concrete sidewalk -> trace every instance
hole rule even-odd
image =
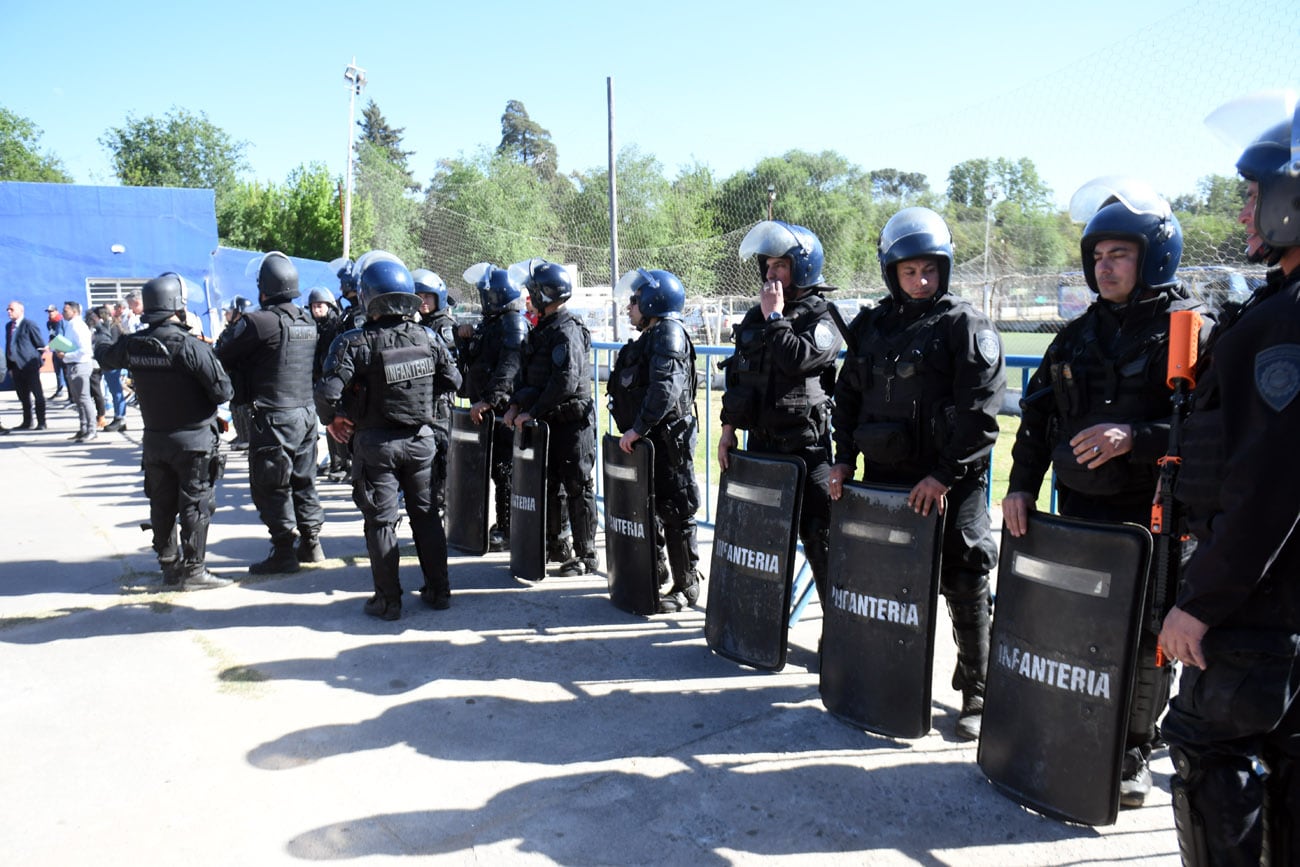
[[[138,529],[148,515],[140,484],[137,429],[74,445],[75,415],[61,402],[50,411],[50,431],[0,437],[0,475],[5,481],[0,576],[0,724],[6,740],[0,795],[5,864],[275,864],[327,859],[386,864],[399,855],[437,863],[688,864],[807,863],[909,865],[1177,864],[1168,791],[1169,761],[1161,751],[1149,804],[1106,828],[1069,826],[1024,810],[995,791],[975,765],[975,748],[952,736],[959,696],[947,685],[955,654],[943,619],[936,662],[934,731],[916,742],[896,741],[859,732],[824,712],[812,667],[821,619],[815,602],[791,636],[790,662],[781,674],[757,673],[709,653],[703,637],[703,608],[646,620],[612,607],[602,576],[551,578],[531,587],[509,576],[506,555],[452,558],[453,606],[436,613],[409,596],[400,622],[384,624],[361,614],[371,586],[360,522],[346,486],[324,484],[326,561],[295,574],[192,594],[162,593],[148,535]],[[211,568],[237,577],[269,547],[249,499],[245,459],[235,452],[222,485],[209,544]],[[17,424],[17,397],[2,392],[0,422]],[[402,574],[411,589],[419,584],[408,540]]]

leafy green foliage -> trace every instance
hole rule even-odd
[[[193,114],[181,108],[173,108],[166,116],[137,118],[129,114],[124,126],[109,129],[98,141],[109,151],[114,171],[121,183],[128,186],[163,186],[214,189],[219,201],[234,188],[239,173],[247,169],[244,153],[246,143],[233,141],[228,134],[210,122],[204,113]]]
[[[39,144],[42,133],[30,120],[0,106],[0,181],[71,183],[73,179],[65,171],[60,160],[56,156],[40,153]]]

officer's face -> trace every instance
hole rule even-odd
[[[329,311],[330,305],[325,302],[318,301],[310,304],[310,311],[314,319],[319,320],[325,319]]]
[[[437,309],[436,296],[431,294],[423,293],[418,293],[417,297],[419,297],[421,301],[420,313],[423,315],[433,312]]]
[[[901,289],[912,300],[924,300],[933,297],[939,288],[939,265],[933,258],[920,258],[901,261],[896,267],[897,278]]]
[[[1136,242],[1120,240],[1105,240],[1097,243],[1094,249],[1094,267],[1099,294],[1105,300],[1114,303],[1126,303],[1136,286],[1138,273],[1139,247]]]
[[[1247,187],[1247,196],[1238,217],[1240,223],[1245,227],[1247,232],[1246,247],[1247,256],[1254,256],[1265,243],[1257,234],[1255,223],[1259,189],[1258,182],[1249,180]]]
[[[771,257],[767,259],[765,276],[766,282],[780,282],[783,288],[790,288],[792,284],[792,260],[788,257]]]
[[[640,294],[634,294],[629,298],[628,309],[628,314],[630,323],[634,329],[642,330],[645,319],[639,307],[640,299]]]

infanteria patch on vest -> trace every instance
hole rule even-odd
[[[294,324],[289,327],[289,339],[292,341],[315,342],[318,336],[318,331],[315,325]]]
[[[997,364],[1001,349],[999,340],[995,332],[990,329],[980,329],[976,336],[976,346],[981,356],[989,366]]]
[[[517,494],[512,494],[511,500],[513,508],[523,511],[536,512],[537,510],[536,498]]]
[[[878,620],[920,629],[918,606],[914,603],[905,603],[854,592],[836,584],[831,590],[830,603],[832,607],[858,617],[870,620]]]
[[[729,563],[750,569],[775,575],[780,575],[780,556],[775,553],[770,553],[747,548],[737,545],[715,537],[714,546],[714,555]]]
[[[995,650],[995,662],[1001,667],[1022,678],[1054,688],[1085,695],[1108,703],[1112,700],[1110,672],[1047,657],[1001,640]]]
[[[385,381],[389,384],[409,381],[433,376],[436,366],[434,358],[421,358],[408,361],[402,361],[390,363],[384,366]]]
[[[835,330],[829,323],[822,321],[815,326],[813,334],[814,344],[819,351],[825,351],[833,345],[835,338]]]
[[[1282,344],[1259,352],[1255,358],[1255,380],[1257,389],[1261,397],[1268,406],[1276,412],[1283,410],[1300,392],[1300,344]]]

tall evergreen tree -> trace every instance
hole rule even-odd
[[[501,119],[502,137],[496,153],[531,167],[544,180],[552,180],[557,172],[557,152],[549,131],[530,118],[524,104],[517,100],[509,100]]]
[[[373,99],[368,101],[363,113],[363,117],[357,123],[361,130],[361,141],[371,144],[394,166],[406,177],[406,189],[419,192],[421,185],[414,179],[407,162],[407,158],[416,152],[402,149],[402,138],[405,128],[391,127]],[[358,155],[361,152],[358,144]]]

